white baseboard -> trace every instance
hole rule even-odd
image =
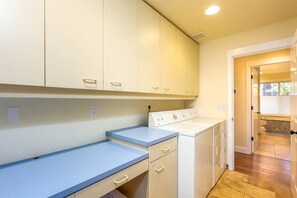
[[[294,181],[294,179],[292,175],[291,176],[291,182],[290,187],[291,185],[291,190],[293,198],[297,198],[297,187]]]
[[[235,153],[236,152],[247,154],[251,154],[246,147],[239,147],[235,146],[234,149]]]

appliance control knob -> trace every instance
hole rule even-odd
[[[173,119],[177,119],[177,118],[176,114],[173,114]]]

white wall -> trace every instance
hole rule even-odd
[[[206,43],[200,44],[200,66],[199,97],[196,102],[196,107],[199,111],[200,115],[205,116],[220,117],[227,118],[227,107],[228,93],[227,80],[228,78],[227,51],[238,48],[255,44],[289,37],[293,35],[297,26],[297,18],[295,17],[287,20],[250,30],[212,41]],[[218,110],[216,105],[221,103],[226,104],[226,110]]]
[[[184,101],[158,101],[136,100],[111,100],[103,99],[99,100],[67,99],[0,99],[0,165],[15,161],[38,156],[48,153],[107,139],[104,131],[132,126],[147,124],[147,107],[148,103],[152,106],[151,111],[179,109],[184,108]],[[20,106],[20,123],[7,123],[6,116],[7,106]],[[97,106],[98,112],[98,116],[93,118],[90,114],[90,108],[91,104]]]
[[[289,116],[290,114],[290,96],[260,96],[260,102],[261,114],[272,114],[281,115],[285,115]]]

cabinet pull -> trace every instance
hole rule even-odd
[[[169,152],[170,148],[169,146],[165,146],[167,147],[163,147],[161,150],[165,153]]]
[[[155,171],[158,173],[162,172],[164,170],[165,166],[161,164],[159,168],[155,168]]]
[[[159,90],[159,87],[152,87],[153,90]]]
[[[91,84],[97,84],[97,80],[93,79],[83,79],[84,83]]]
[[[121,82],[111,82],[110,81],[111,85],[115,86],[120,87],[122,86]]]
[[[114,183],[118,186],[122,184],[123,183],[127,182],[128,180],[128,175],[124,175],[124,178],[120,180],[114,180]]]
[[[165,91],[169,91],[171,89],[167,88],[164,88]]]

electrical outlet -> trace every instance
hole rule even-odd
[[[97,106],[94,105],[90,107],[90,113],[92,117],[96,117],[97,115]]]

